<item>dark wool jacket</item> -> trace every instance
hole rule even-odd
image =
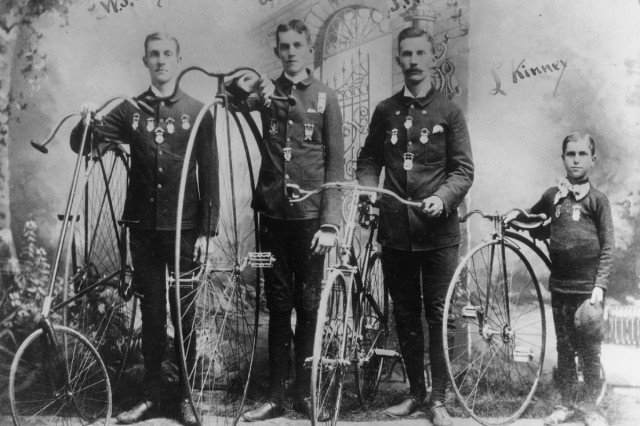
[[[297,105],[291,106],[284,102],[274,101],[266,108],[254,97],[247,98],[248,94],[233,85],[228,86],[235,109],[259,110],[262,118],[262,140],[259,144],[262,160],[257,186],[252,204],[253,208],[266,215],[278,219],[294,220],[319,219],[321,224],[340,226],[342,221],[341,204],[341,194],[335,190],[327,190],[300,203],[289,203],[286,187],[287,183],[298,184],[302,189],[312,190],[327,182],[344,181],[344,144],[341,112],[337,97],[333,90],[310,75],[305,79],[295,84],[283,74],[274,82],[276,96],[294,96]],[[284,148],[290,148],[290,159],[285,158]]]
[[[457,207],[463,200],[471,186],[474,174],[471,147],[466,122],[459,107],[431,87],[426,97],[415,100],[404,96],[402,91],[383,101],[377,106],[372,116],[369,134],[359,155],[357,167],[357,179],[360,184],[377,187],[382,169],[385,169],[384,187],[405,199],[421,201],[434,194],[443,200],[444,213],[438,218],[430,218],[418,208],[407,206],[388,196],[381,197],[379,239],[381,245],[396,249],[422,251],[457,245],[460,241],[460,234]],[[404,153],[414,154],[410,170],[405,169]],[[411,125],[407,130],[406,123],[411,119]]]
[[[604,194],[592,186],[586,196],[577,202],[572,192],[554,204],[554,197],[559,190],[556,186],[548,189],[531,209],[532,214],[544,213],[551,218],[550,229],[550,257],[552,265],[549,286],[551,291],[566,293],[591,293],[595,285],[607,290],[612,266],[615,241],[610,203]]]
[[[99,143],[113,142],[130,145],[131,165],[123,219],[132,222],[131,227],[156,230],[175,230],[178,201],[178,195],[185,152],[194,123],[203,106],[200,102],[180,91],[171,100],[158,102],[150,88],[136,98],[142,101],[140,109],[126,101],[121,103],[103,117],[102,122],[93,125],[93,135]],[[182,229],[198,229],[201,235],[205,235],[207,228],[212,236],[217,228],[219,211],[218,158],[212,115],[207,110],[198,130],[188,170],[183,207]],[[71,147],[76,153],[80,146],[83,126],[80,122],[71,133]]]

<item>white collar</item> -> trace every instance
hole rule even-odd
[[[407,87],[405,84],[403,91],[404,89],[404,96],[407,97],[414,98],[414,99],[426,97],[430,89],[430,86],[426,87],[422,92],[418,93],[418,96],[414,96],[411,92]]]

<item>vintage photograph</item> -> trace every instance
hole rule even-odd
[[[640,163],[640,2],[636,0],[537,0],[526,2],[495,0],[2,0],[0,7],[0,425],[234,425],[240,423],[300,425],[550,425],[623,426],[640,422]]]

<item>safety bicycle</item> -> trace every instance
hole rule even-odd
[[[534,397],[543,369],[546,345],[546,313],[538,275],[548,277],[551,262],[548,255],[548,241],[544,238],[527,237],[522,231],[534,231],[546,223],[546,215],[530,215],[519,209],[513,209],[505,213],[486,214],[478,210],[471,211],[459,220],[463,222],[473,215],[479,215],[493,224],[493,230],[488,238],[470,250],[456,269],[448,290],[444,311],[449,316],[442,329],[448,375],[457,399],[468,414],[483,425],[504,425],[512,422],[522,415]],[[606,389],[605,370],[601,368],[601,388],[596,402],[601,403]],[[582,361],[576,357],[576,377],[582,382]]]
[[[320,298],[314,342],[313,356],[306,360],[306,365],[311,368],[312,424],[329,424],[334,425],[338,422],[346,376],[349,370],[353,370],[356,393],[360,403],[366,406],[375,396],[383,373],[390,363],[401,360],[400,354],[388,339],[390,328],[390,312],[389,294],[382,277],[381,253],[375,250],[373,242],[378,219],[368,194],[374,193],[393,198],[409,206],[420,207],[421,203],[403,199],[391,191],[381,188],[362,186],[354,182],[325,183],[312,191],[301,190],[298,185],[288,184],[290,202],[300,202],[315,194],[328,189],[347,191],[343,212],[345,216],[344,231],[338,247],[337,263],[330,265]],[[370,230],[363,251],[358,258],[354,244],[355,233],[358,226]]]

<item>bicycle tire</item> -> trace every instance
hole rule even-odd
[[[381,261],[381,253],[373,253],[370,259],[364,282],[364,292],[361,296],[358,306],[361,311],[355,334],[358,338],[358,354],[359,362],[355,363],[355,379],[360,403],[364,406],[368,406],[375,397],[377,393],[387,357],[374,353],[376,349],[388,350],[389,318],[389,295],[388,290],[384,284]],[[377,312],[366,295],[370,295],[380,312]]]
[[[192,288],[184,285],[177,286],[173,296],[178,299],[179,321],[176,336],[176,344],[180,345],[181,367],[186,371],[188,391],[194,409],[201,425],[203,415],[208,414],[216,424],[235,423],[239,419],[249,385],[257,336],[260,311],[260,270],[239,268],[250,252],[258,246],[257,219],[251,204],[254,181],[250,152],[243,134],[240,135],[243,141],[240,149],[235,150],[229,132],[226,143],[218,143],[219,177],[220,205],[210,207],[219,211],[219,219],[216,237],[210,240],[213,246],[199,268],[192,271],[180,271],[180,265],[174,265],[181,277],[192,275]],[[219,134],[228,131],[230,124],[226,119],[221,127],[216,124],[221,106],[214,105],[214,129]],[[188,161],[192,161],[193,140],[190,140],[185,155],[185,168]],[[182,200],[186,184],[184,174],[179,187]],[[178,205],[178,222],[182,216],[183,205]],[[242,131],[238,121],[234,131]],[[198,128],[200,120],[196,119],[194,128]],[[176,237],[180,239],[180,227]]]
[[[474,419],[485,425],[504,425],[516,420],[524,411],[533,397],[541,375],[544,358],[546,337],[546,323],[544,306],[539,285],[530,263],[517,247],[506,241],[491,240],[481,244],[468,253],[457,268],[449,286],[444,309],[448,316],[442,327],[445,357],[449,378],[459,402]]]
[[[336,425],[338,420],[345,378],[351,363],[353,347],[353,328],[352,319],[349,315],[349,309],[350,299],[345,278],[341,271],[335,270],[330,273],[320,298],[314,341],[311,371],[311,404],[312,408],[311,419],[312,425]]]
[[[131,282],[131,262],[128,250],[126,229],[117,225],[123,213],[128,181],[129,163],[127,154],[116,145],[108,145],[86,156],[84,178],[78,182],[78,189],[70,220],[64,274],[65,279],[64,298],[69,299],[87,287],[100,282],[98,286],[67,307],[63,313],[63,324],[79,331],[86,336],[105,361],[113,384],[112,389],[116,392],[131,355],[136,321],[137,299],[126,293]]]
[[[112,406],[110,381],[106,367],[98,352],[85,336],[75,330],[62,326],[52,326],[52,332],[57,344],[58,358],[55,350],[43,329],[38,329],[26,338],[17,351],[11,366],[9,381],[9,391],[12,416],[16,426],[25,426],[45,423],[49,425],[103,424],[107,425],[110,421]]]

